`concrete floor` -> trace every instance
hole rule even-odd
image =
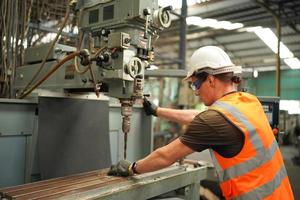
[[[290,145],[291,146],[280,146],[280,147],[285,164],[288,174],[290,181],[294,194],[295,200],[300,200],[300,166],[295,165],[292,160],[293,157],[295,156],[299,156],[299,152],[294,146]]]

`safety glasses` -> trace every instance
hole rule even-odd
[[[190,85],[191,89],[195,91],[198,90],[205,81],[207,77],[208,76],[204,76],[200,78],[196,78],[198,79],[194,82],[191,82]]]

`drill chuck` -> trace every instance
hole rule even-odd
[[[122,125],[122,129],[123,133],[127,134],[128,132],[129,134],[130,128],[130,119],[127,115],[126,117],[123,117]]]

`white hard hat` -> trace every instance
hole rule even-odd
[[[186,80],[191,77],[194,73],[198,73],[205,72],[214,75],[223,73],[232,72],[235,74],[241,74],[242,70],[241,66],[237,66],[232,63],[229,57],[221,48],[214,46],[205,46],[196,50],[191,57],[190,62],[190,64],[186,78],[183,79]]]

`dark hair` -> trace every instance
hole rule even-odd
[[[233,72],[227,72],[229,73],[225,73],[213,75],[215,77],[221,81],[225,83],[229,83],[234,82],[232,83],[239,84],[241,81],[241,77],[239,76],[234,75]],[[201,72],[199,73],[195,73],[195,76],[198,78],[196,79],[204,80],[208,77],[209,73],[205,72]]]
[[[234,82],[235,84],[239,84],[241,81],[241,77],[239,76],[234,75],[233,72],[230,72],[226,73],[218,74],[214,75],[215,77],[223,82],[227,83]]]
[[[199,73],[195,73],[196,78],[199,79],[205,80],[209,74],[206,72],[201,72]]]

